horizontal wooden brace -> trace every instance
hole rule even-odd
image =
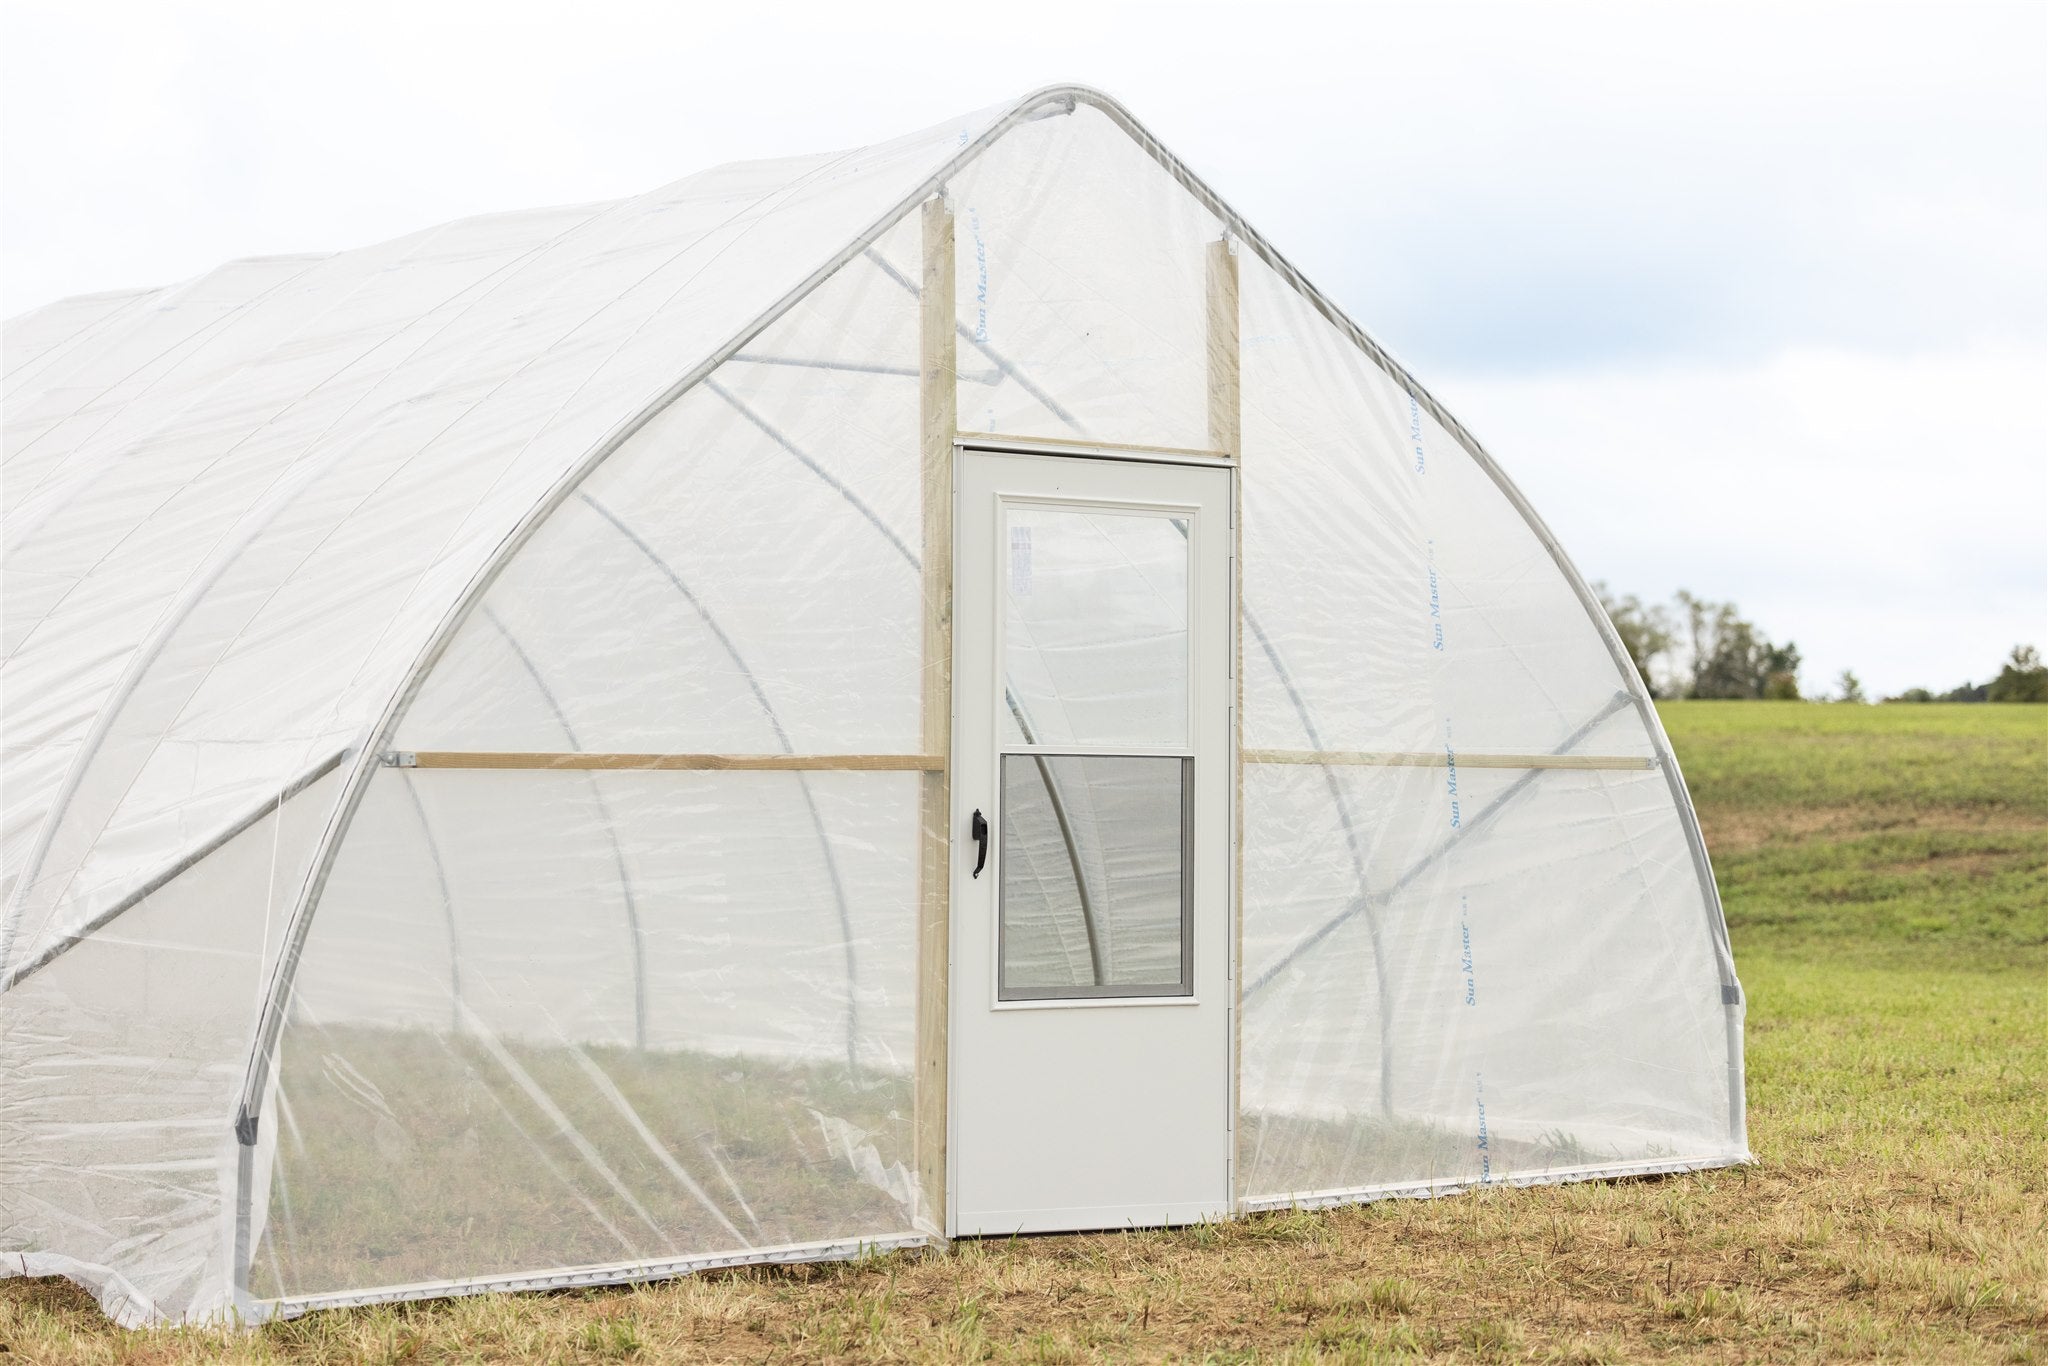
[[[395,751],[384,757],[389,766],[427,769],[690,771],[941,771],[946,767],[942,756],[907,754],[693,754],[657,753],[428,751]]]
[[[1656,759],[1649,757],[1596,755],[1451,753],[1444,751],[1395,752],[1320,751],[1248,749],[1242,753],[1246,764],[1337,766],[1445,767],[1453,763],[1462,768],[1514,769],[1615,770],[1641,771],[1656,768]]]

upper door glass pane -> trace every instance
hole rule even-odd
[[[1004,694],[999,723],[1004,744],[1182,748],[1188,743],[1189,669],[1189,519],[1165,514],[1008,506],[1004,522],[1005,583]]]

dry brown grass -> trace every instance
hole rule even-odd
[[[109,1330],[83,1295],[57,1281],[15,1286],[0,1319],[19,1359],[136,1362],[494,1360],[1008,1360],[1159,1359],[1364,1360],[1409,1353],[1455,1360],[1530,1359],[1571,1361],[1816,1359],[2035,1360],[2045,1314],[2041,1199],[1995,1177],[1937,1190],[1900,1171],[1848,1180],[1826,1160],[1672,1179],[1566,1187],[1263,1217],[1233,1225],[1184,1231],[961,1244],[949,1255],[902,1255],[873,1262],[732,1273],[656,1287],[549,1297],[506,1297],[322,1315],[246,1337],[205,1333],[129,1334]]]
[[[1774,843],[1793,843],[1815,839],[1830,840],[1859,834],[1960,833],[1989,835],[2039,832],[2044,822],[2030,813],[1921,809],[1908,806],[1874,806],[1846,803],[1793,810],[1709,808],[1700,812],[1703,832],[1715,856],[1746,853]]]
[[[651,1287],[546,1296],[517,1296],[325,1313],[244,1335],[192,1331],[133,1333],[110,1328],[83,1293],[59,1281],[0,1285],[0,1336],[18,1360],[156,1363],[208,1361],[518,1361],[1371,1360],[1412,1354],[1454,1361],[2040,1360],[2048,1324],[2048,1143],[2041,1111],[2047,1027],[2038,972],[1831,967],[1752,955],[1752,1127],[1761,1162],[1750,1169],[1279,1214],[1197,1229],[959,1244],[950,1254],[902,1254],[856,1263],[722,1273]]]

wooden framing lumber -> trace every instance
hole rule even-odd
[[[1235,1200],[1237,1123],[1241,1112],[1243,1038],[1244,892],[1244,686],[1242,611],[1242,491],[1239,285],[1238,264],[1227,235],[1207,245],[1204,258],[1207,327],[1206,350],[1206,429],[1209,446],[1238,464],[1231,477],[1231,600],[1229,608],[1233,634],[1231,718],[1232,777],[1230,923],[1232,973],[1230,1105],[1227,1163]]]
[[[752,754],[445,751],[396,751],[387,761],[394,766],[423,769],[564,770],[603,771],[924,771],[943,770],[945,760],[941,754]]]
[[[1238,260],[1227,237],[1209,243],[1206,260],[1208,311],[1207,368],[1207,428],[1210,448],[1236,457],[1241,445],[1241,419],[1239,285]]]
[[[958,424],[955,236],[953,215],[941,194],[925,202],[922,212],[922,267],[920,293],[921,564],[923,577],[922,692],[922,749],[941,761],[922,780],[920,809],[917,1032],[915,1054],[914,1149],[919,1186],[935,1237],[946,1235],[949,1217],[947,1146],[950,988],[951,799],[949,761],[952,741],[953,477]]]
[[[1526,770],[1533,769],[1640,771],[1656,769],[1658,761],[1647,756],[1548,754],[1451,753],[1444,751],[1382,752],[1253,749],[1242,752],[1247,764],[1286,765],[1407,767],[1447,767]]]

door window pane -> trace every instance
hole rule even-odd
[[[1190,885],[1187,858],[1192,760],[1174,757],[1010,754],[1002,757],[1001,875],[998,942],[999,1000],[1187,994],[1191,991]]]
[[[1157,746],[1178,748],[1188,743],[1189,647],[1189,519],[1158,514],[1009,507],[1004,526],[1005,585],[1004,700],[998,715],[1004,744]]]

